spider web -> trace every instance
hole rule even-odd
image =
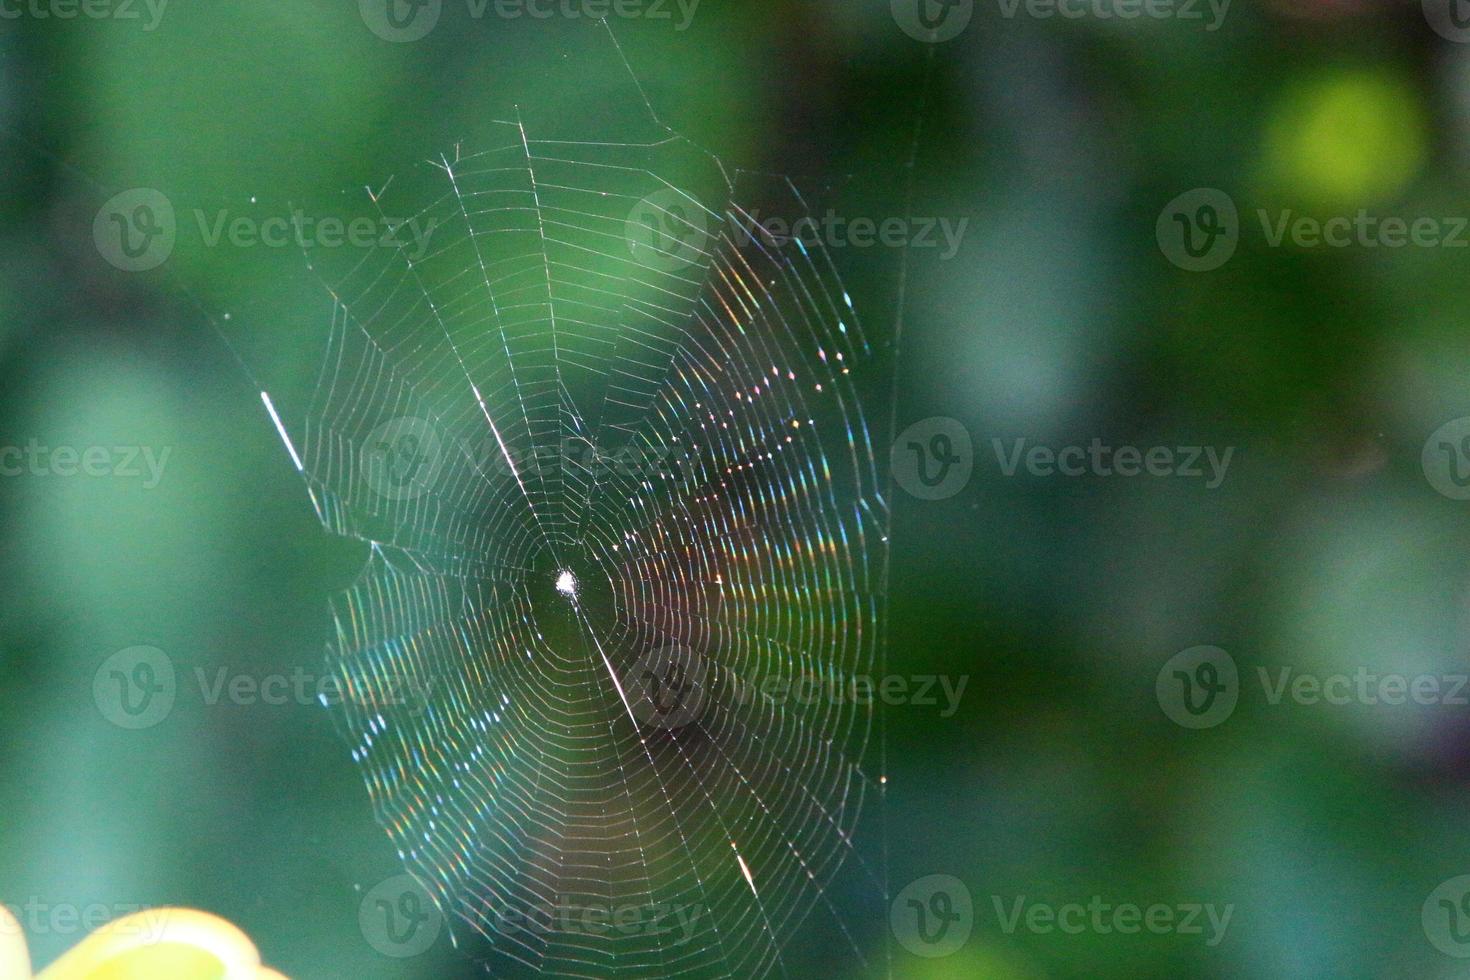
[[[809,237],[774,238],[755,226],[779,214],[788,228],[812,211],[792,181],[733,171],[676,135],[646,145],[535,140],[519,121],[499,121],[473,153],[459,148],[367,197],[367,209],[437,229],[427,249],[400,242],[313,264],[331,297],[325,352],[309,407],[289,424],[266,391],[261,395],[327,530],[371,545],[361,578],[334,601],[329,667],[346,693],[335,710],[378,817],[406,866],[446,915],[485,936],[493,963],[564,976],[754,976],[787,971],[787,943],[803,924],[841,938],[823,955],[865,967],[875,927],[852,925],[852,894],[887,895],[883,869],[864,845],[870,798],[882,793],[876,709],[859,682],[881,672],[888,512],[855,372],[870,371],[874,356],[829,254]],[[662,177],[668,156],[690,151],[713,166],[709,187],[697,193]],[[589,928],[581,909],[609,913]]]

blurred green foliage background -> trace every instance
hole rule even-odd
[[[890,669],[971,677],[954,716],[910,705],[890,710],[887,819],[893,890],[929,873],[958,876],[974,896],[974,934],[958,954],[925,961],[895,947],[897,977],[1453,977],[1470,971],[1427,940],[1420,908],[1439,882],[1470,871],[1470,715],[1463,706],[1268,704],[1256,669],[1451,675],[1469,670],[1470,504],[1436,492],[1421,470],[1421,447],[1440,425],[1470,413],[1467,253],[1453,248],[1270,245],[1255,214],[1470,216],[1470,46],[1440,38],[1417,5],[1376,0],[1236,0],[1216,31],[1188,19],[1040,18],[982,2],[964,34],[932,48],[901,31],[886,0],[705,0],[685,32],[656,21],[617,24],[628,59],[662,120],[735,165],[800,176],[846,214],[969,219],[959,253],[911,252],[903,355],[897,370],[900,428],[933,415],[959,419],[975,438],[975,477],[944,502],[895,495]],[[182,214],[320,212],[519,113],[543,137],[636,141],[660,135],[603,30],[583,19],[468,19],[455,3],[423,41],[388,43],[347,0],[170,3],[159,20],[17,18],[0,21],[0,445],[169,447],[162,481],[25,475],[0,479],[0,902],[200,906],[240,924],[277,968],[298,977],[476,976],[448,941],[408,962],[386,958],[365,943],[356,918],[362,890],[399,870],[328,714],[313,705],[209,705],[183,696],[164,722],[137,732],[111,725],[93,703],[93,674],[114,652],[140,644],[164,649],[180,669],[262,676],[320,669],[328,595],[351,581],[363,554],[323,534],[251,384],[214,327],[261,373],[310,382],[325,334],[325,299],[290,251],[207,245],[187,217],[162,270],[120,273],[94,247],[92,221],[106,199],[132,186],[160,189]],[[1005,476],[990,440],[1236,447],[1228,480]],[[1004,931],[993,901],[1081,902],[1097,894],[1112,902],[1234,904],[1229,933],[1214,947],[1198,936]],[[1200,643],[1224,647],[1241,667],[1241,705],[1224,725],[1196,732],[1171,723],[1155,699],[1155,678],[1171,655]],[[1238,251],[1218,270],[1194,274],[1171,264],[1155,237],[1161,207],[1193,187],[1221,188],[1240,208]],[[875,338],[892,338],[902,256],[890,248],[835,255]],[[76,932],[31,935],[38,964],[78,942]],[[799,941],[789,961],[804,974],[827,974],[824,950]],[[914,203],[905,204],[904,168],[919,121]],[[888,928],[879,915],[850,924],[867,938]]]

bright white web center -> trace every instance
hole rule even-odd
[[[570,570],[562,570],[558,576],[555,585],[556,590],[560,593],[569,597],[575,596],[577,587],[577,581],[575,576]]]

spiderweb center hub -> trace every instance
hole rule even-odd
[[[569,598],[575,597],[577,592],[577,579],[573,572],[563,568],[558,573],[555,584],[557,592]]]
[[[556,556],[544,553],[534,560],[528,571],[526,598],[529,602],[529,613],[543,640],[550,646],[568,655],[584,655],[590,650],[587,629],[595,629],[602,643],[616,630],[619,620],[610,571],[585,555],[570,552]]]

